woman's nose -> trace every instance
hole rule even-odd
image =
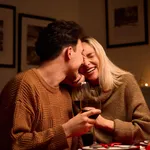
[[[83,63],[85,66],[89,66],[90,64],[90,63],[88,59],[84,57],[83,59]]]

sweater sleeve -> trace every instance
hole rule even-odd
[[[61,125],[59,125],[53,128],[49,128],[45,130],[42,129],[42,126],[37,128],[35,131],[35,129],[38,125],[36,120],[38,120],[39,114],[38,102],[37,101],[35,92],[32,87],[28,86],[30,85],[28,84],[24,82],[24,83],[20,85],[21,86],[17,88],[20,89],[17,91],[16,98],[15,111],[14,109],[13,125],[11,131],[12,142],[12,146],[14,150],[20,149],[24,150],[31,149],[52,149],[50,150],[63,149],[68,148],[67,139],[63,129]]]
[[[125,89],[125,97],[127,112],[127,117],[131,119],[128,122],[117,119],[114,120],[115,128],[114,133],[114,137],[115,141],[119,141],[120,142],[130,144],[128,143],[138,142],[145,139],[150,139],[150,112],[146,103],[143,96],[138,84],[137,83],[135,79],[132,75],[127,75],[125,79],[126,84]]]

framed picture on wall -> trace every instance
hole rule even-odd
[[[50,23],[55,20],[55,19],[47,17],[38,16],[34,15],[20,13],[19,15],[18,22],[18,29],[19,27],[18,36],[18,72],[24,71],[33,67],[36,67],[39,63],[39,59],[37,55],[36,56],[35,47],[35,43],[38,37],[39,32],[43,29],[42,28],[48,25],[48,23]]]
[[[16,29],[16,7],[8,5],[0,4],[0,67],[6,68],[14,68],[15,66],[15,45],[16,39],[15,41],[16,35],[15,37],[16,32],[15,27]]]
[[[147,13],[147,0],[107,0],[105,1],[106,9],[106,42],[107,48],[112,48],[117,47],[128,46],[137,45],[148,44],[148,32]]]

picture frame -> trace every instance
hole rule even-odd
[[[2,4],[0,4],[0,67],[3,68],[15,68],[16,62],[15,64],[16,56],[15,58],[16,52],[15,54],[16,48],[16,7],[14,6]]]
[[[147,44],[148,44],[148,26],[147,7],[147,0],[120,0],[107,0],[105,1],[106,11],[106,47],[109,48],[121,47],[138,45]]]
[[[46,26],[50,23],[54,21],[56,19],[52,18],[46,17],[34,15],[29,14],[19,13],[18,16],[18,72],[24,71],[31,68],[38,66],[39,62],[39,59],[37,55],[36,56],[35,47],[35,43],[38,37],[38,35],[41,29]]]

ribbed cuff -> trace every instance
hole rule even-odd
[[[114,137],[115,141],[122,142],[128,144],[132,143],[132,135],[133,133],[131,132],[134,132],[133,126],[131,122],[125,122],[118,119],[116,119],[114,120],[114,124],[115,126],[113,139]]]
[[[64,149],[70,147],[68,145],[66,136],[64,131],[62,127],[63,126],[59,126],[55,128],[54,131],[54,138],[52,140],[53,145],[55,148],[56,149]]]

